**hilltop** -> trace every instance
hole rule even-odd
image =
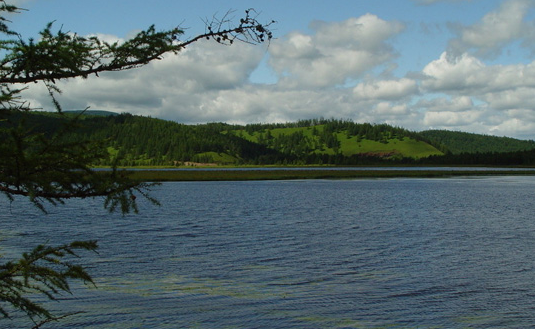
[[[27,118],[38,130],[47,134],[55,134],[74,117],[78,117],[78,129],[63,133],[61,137],[73,141],[86,139],[103,141],[111,158],[102,160],[95,165],[109,165],[114,161],[123,166],[154,165],[174,166],[195,163],[234,165],[359,165],[386,164],[435,164],[456,162],[460,164],[473,163],[471,155],[477,154],[479,159],[483,158],[480,154],[500,154],[500,159],[509,159],[514,152],[523,152],[530,155],[535,147],[535,142],[465,133],[441,131],[427,131],[419,133],[385,124],[356,123],[346,120],[325,119],[303,120],[291,123],[235,125],[216,123],[189,125],[158,119],[128,114],[112,114],[98,111],[94,113],[66,113],[62,115],[34,111]],[[508,160],[507,164],[527,164],[523,163],[512,163]]]
[[[469,153],[507,152],[535,150],[535,141],[531,140],[520,140],[508,137],[501,137],[461,132],[456,132],[444,130],[429,130],[418,133],[423,137],[435,145],[441,145],[450,152],[454,154]]]
[[[112,116],[119,115],[118,113],[109,111],[101,110],[81,110],[75,111],[77,110],[73,110],[71,111],[64,111],[65,114],[76,114],[74,115],[80,114],[92,116]]]

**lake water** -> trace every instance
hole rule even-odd
[[[151,206],[140,200],[141,215],[106,214],[99,200],[79,200],[54,208],[45,216],[21,199],[11,204],[0,198],[2,251],[8,257],[40,243],[58,244],[66,241],[98,239],[100,254],[89,254],[85,259],[98,287],[88,289],[75,285],[73,295],[50,305],[59,312],[85,311],[43,328],[411,328],[526,328],[535,326],[535,177],[500,177],[477,178],[325,180],[228,182],[171,182],[156,187],[153,193],[162,203],[162,207]],[[0,328],[32,327],[18,318],[13,321],[0,319]]]

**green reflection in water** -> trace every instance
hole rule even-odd
[[[317,294],[317,298],[321,298],[323,288],[330,291],[334,288],[330,283],[326,283],[324,278],[305,281],[298,281],[294,278],[280,278],[275,281],[263,282],[250,282],[254,276],[252,272],[250,277],[242,278],[237,280],[194,277],[182,275],[168,275],[164,277],[144,277],[134,276],[118,278],[109,278],[97,280],[99,289],[113,293],[126,294],[131,294],[143,297],[161,296],[166,294],[195,295],[201,295],[251,300],[280,300],[293,298],[295,302],[301,298],[310,299],[311,294]],[[379,328],[381,327],[362,323],[356,320],[347,318],[338,318],[334,316],[303,316],[303,311],[287,311],[279,309],[272,309],[269,305],[262,310],[262,314],[281,317],[303,323],[308,323],[314,327],[335,328]],[[363,281],[375,281],[380,280],[387,274],[378,272],[357,273],[355,277]],[[266,266],[259,266],[251,265],[240,270],[256,272],[272,272],[277,269]],[[189,327],[203,328],[202,324],[189,323]],[[197,312],[211,312],[213,309],[198,309]]]

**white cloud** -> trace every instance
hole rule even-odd
[[[532,117],[532,121],[523,120],[522,118],[518,118],[510,118],[506,120],[495,126],[490,127],[489,132],[494,135],[503,136],[517,136],[520,138],[533,138],[533,132],[535,129],[535,124]]]
[[[320,21],[313,22],[310,27],[315,31],[315,35],[306,35],[299,32],[294,32],[283,38],[273,41],[269,49],[270,57],[269,63],[279,75],[284,86],[293,88],[314,87],[330,87],[344,84],[346,80],[359,78],[364,73],[395,58],[395,52],[387,42],[391,38],[403,30],[403,24],[396,22],[387,22],[374,15],[367,14],[357,18],[353,18],[340,22],[333,22],[329,23]]]
[[[261,48],[245,44],[237,44],[232,47],[226,47],[218,44],[205,41],[201,41],[177,55],[166,55],[163,60],[153,62],[139,69],[118,72],[102,73],[99,78],[93,76],[86,79],[75,79],[58,82],[58,87],[64,91],[58,98],[65,109],[82,109],[90,105],[93,109],[111,109],[136,113],[150,113],[155,116],[159,113],[172,111],[172,108],[163,108],[164,103],[170,107],[179,108],[184,104],[195,103],[200,97],[209,92],[237,88],[242,86],[248,82],[248,78],[263,57],[263,52]],[[45,105],[50,103],[46,91],[38,85],[31,85],[29,93],[35,104]]]
[[[284,89],[273,86],[246,85],[241,88],[215,91],[196,95],[195,102],[177,105],[161,115],[166,118],[172,118],[191,123],[213,121],[221,121],[239,124],[265,122],[282,122],[321,117],[349,118],[359,120],[363,118],[363,113],[369,112],[349,100],[345,91],[328,91],[300,90]]]
[[[473,56],[466,54],[456,58],[449,58],[448,54],[443,53],[439,59],[428,64],[423,70],[424,76],[421,83],[422,88],[426,91],[446,93],[455,96],[461,95],[476,98],[487,103],[491,109],[504,110],[519,108],[535,109],[535,62],[527,64],[501,65],[488,66]]]
[[[456,90],[479,87],[490,91],[495,90],[499,90],[526,85],[526,84],[535,86],[535,77],[531,75],[535,72],[535,62],[529,64],[501,65],[488,66],[475,57],[465,53],[460,56],[455,57],[445,52],[438,59],[433,61],[424,67],[422,71],[424,75],[423,79],[424,87],[430,90]]]
[[[524,20],[529,8],[534,6],[533,0],[509,0],[503,2],[501,6],[496,10],[485,15],[480,22],[471,26],[457,26],[453,28],[457,32],[458,36],[450,41],[450,52],[456,55],[469,51],[473,51],[476,56],[489,56],[494,57],[500,54],[504,46],[505,46],[516,40],[528,37],[532,33],[534,29],[533,25],[527,24]]]
[[[535,88],[531,87],[520,87],[507,90],[485,94],[482,98],[488,103],[491,108],[499,110],[531,109],[535,111]]]
[[[178,89],[184,82],[197,87],[196,91],[227,89],[237,87],[247,82],[249,76],[258,65],[263,56],[262,48],[244,44],[237,44],[231,47],[226,47],[209,41],[201,41],[177,55],[167,55],[164,60],[152,62],[150,67],[142,72],[147,78],[164,87],[172,87]]]
[[[366,14],[357,18],[350,18],[344,21],[338,22],[332,22],[316,21],[312,22],[311,27],[316,32],[315,39],[319,47],[330,49],[334,52],[339,49],[348,48],[348,49],[361,50],[378,53],[391,51],[391,47],[385,43],[389,39],[402,31],[404,27],[401,23],[393,21],[387,22],[372,14]]]
[[[425,113],[423,121],[423,125],[434,127],[457,127],[469,125],[481,118],[482,112],[477,110],[471,110],[469,111],[456,112],[452,111],[443,111],[437,112],[429,111]]]
[[[357,98],[385,100],[398,100],[418,93],[418,86],[415,80],[404,78],[396,80],[382,80],[370,82],[359,83],[353,90],[354,93]]]
[[[178,55],[169,56],[136,70],[103,74],[99,78],[77,79],[61,82],[57,85],[65,92],[58,98],[65,109],[82,109],[86,107],[145,115],[187,123],[197,123],[219,121],[244,124],[254,122],[281,122],[320,117],[350,119],[360,122],[387,123],[421,131],[430,127],[517,136],[534,136],[535,114],[535,61],[528,64],[493,65],[483,60],[478,51],[483,49],[487,53],[514,38],[527,40],[512,28],[502,35],[490,37],[478,44],[468,37],[470,31],[474,36],[490,26],[486,18],[471,27],[463,27],[456,39],[465,51],[461,53],[443,52],[439,58],[430,62],[419,72],[404,76],[395,76],[395,70],[386,71],[397,64],[396,51],[390,41],[404,29],[404,25],[394,21],[386,21],[371,14],[338,22],[314,22],[310,25],[313,33],[293,32],[272,41],[270,48],[237,43],[229,48],[206,40],[196,43]],[[280,79],[273,84],[254,84],[248,79],[261,63],[274,70]],[[34,106],[51,109],[51,103],[44,86],[32,84],[26,94]],[[514,10],[501,8],[494,13],[511,18]],[[113,35],[100,35],[107,41],[122,41]],[[509,2],[520,7],[523,1]]]
[[[431,100],[423,99],[419,101],[416,105],[416,107],[425,109],[426,111],[437,112],[441,112],[445,111],[452,112],[457,112],[470,110],[474,108],[474,104],[471,98],[467,96],[462,96],[458,97],[451,99],[443,97],[437,98]]]
[[[374,110],[375,113],[379,115],[384,117],[385,116],[389,117],[394,116],[405,115],[409,114],[409,110],[406,104],[394,105],[388,102],[381,102],[376,105],[376,106]]]
[[[469,87],[471,88],[484,86],[488,83],[488,79],[481,79],[481,74],[486,66],[478,59],[465,53],[461,56],[453,58],[449,57],[445,51],[438,59],[425,66],[422,72],[425,76],[422,85],[426,90],[435,91],[462,91]]]

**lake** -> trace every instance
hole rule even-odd
[[[171,182],[155,187],[152,194],[164,204],[159,208],[140,200],[140,215],[107,214],[100,200],[76,200],[50,210],[46,216],[20,198],[11,204],[4,198],[0,199],[2,251],[8,258],[40,243],[58,244],[66,241],[95,239],[99,241],[99,254],[87,254],[86,260],[98,288],[87,289],[74,284],[74,295],[64,295],[61,302],[49,305],[59,313],[85,311],[44,328],[420,328],[526,328],[535,325],[535,177],[498,176],[437,179],[380,179],[224,182]],[[25,319],[0,320],[0,328],[31,327]]]

